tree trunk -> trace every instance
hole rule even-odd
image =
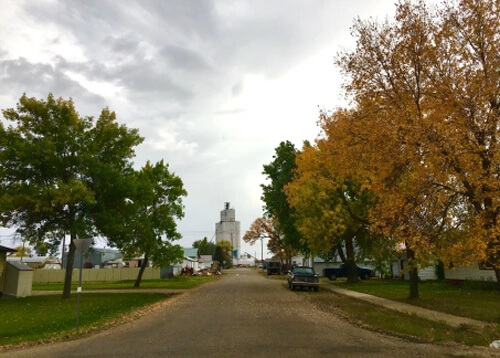
[[[418,283],[419,279],[418,274],[418,266],[415,259],[415,255],[414,251],[407,247],[406,252],[407,250],[408,266],[410,269],[409,273],[410,279],[410,299],[415,299],[419,298],[419,294]]]
[[[355,260],[354,249],[353,238],[349,238],[345,240],[346,252],[346,258],[347,264],[346,262],[347,278],[347,283],[354,283],[358,282],[359,279],[357,271],[357,266]]]
[[[500,267],[498,266],[494,266],[494,270],[496,277],[497,282],[500,286]]]
[[[337,243],[337,250],[340,258],[343,264],[347,265],[347,260],[344,254],[343,248],[341,244],[342,243]]]
[[[291,270],[292,264],[292,260],[291,251],[290,249],[286,249],[285,251],[286,255],[286,263],[287,267],[286,268],[287,272],[286,273]]]
[[[410,299],[415,299],[419,298],[419,294],[418,283],[419,279],[418,274],[418,269],[415,267],[411,267],[409,274],[410,274]]]
[[[137,278],[134,284],[134,288],[139,288],[142,278],[143,274],[148,263],[148,258],[146,254],[145,257],[143,261]]]
[[[70,246],[66,262],[66,268],[64,286],[62,298],[65,299],[70,298],[71,292],[71,288],[73,269],[75,256],[76,248],[74,241],[76,238],[76,233],[71,231],[70,240]]]

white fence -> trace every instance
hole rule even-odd
[[[99,269],[82,269],[82,282],[92,282],[134,280],[137,278],[140,268],[103,268]],[[48,270],[38,269],[33,272],[33,284],[60,283],[64,282],[65,276],[65,269],[57,270]],[[160,268],[147,267],[143,274],[142,279],[160,279]],[[73,269],[72,282],[79,282],[79,269]]]

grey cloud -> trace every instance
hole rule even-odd
[[[246,71],[260,73],[274,77],[279,75],[295,64],[310,56],[318,48],[334,38],[334,33],[325,31],[322,25],[332,6],[324,6],[324,3],[317,3],[313,6],[306,2],[300,1],[288,1],[285,8],[282,2],[252,2],[250,7],[253,11],[246,17],[226,28],[221,38],[222,52],[218,53],[217,61],[229,61],[234,66],[240,67]]]
[[[187,69],[206,69],[209,63],[217,64],[221,68],[227,69],[227,65],[252,72],[259,72],[268,75],[278,74],[287,69],[289,64],[302,59],[329,35],[322,32],[322,23],[332,6],[324,6],[322,2],[312,6],[302,1],[291,1],[284,4],[280,2],[253,1],[248,4],[249,13],[247,17],[237,19],[233,22],[217,13],[212,1],[196,1],[147,1],[139,3],[102,1],[70,1],[50,6],[46,4],[30,6],[29,14],[37,21],[44,21],[66,29],[72,33],[81,43],[86,45],[86,53],[92,58],[103,56],[107,49],[101,46],[109,46],[110,51],[137,51],[137,41],[142,38],[146,39],[150,45],[159,49],[177,66],[182,65]],[[199,52],[188,50],[185,44],[189,44],[189,48],[198,48]],[[134,29],[135,38],[130,38],[130,28]]]
[[[193,71],[204,71],[211,70],[211,65],[205,59],[202,55],[190,49],[172,45],[168,45],[162,48],[160,53],[168,62],[171,65],[175,68],[180,68],[184,70]]]
[[[158,29],[158,32],[165,36],[171,35],[171,29],[175,29],[178,34],[182,33],[187,37],[205,39],[209,40],[217,32],[216,15],[214,2],[209,0],[203,1],[195,0],[173,1],[152,0],[145,1],[140,5],[154,17],[158,17],[166,28]]]
[[[232,87],[232,92],[233,96],[237,96],[241,94],[243,90],[244,86],[243,82],[244,81],[240,80]]]
[[[93,80],[104,80],[113,82],[117,76],[118,71],[116,66],[112,68],[108,66],[104,63],[100,61],[93,60],[82,62],[69,62],[64,57],[59,56],[54,59],[56,66],[62,70],[67,70],[75,72],[84,74],[88,79]]]
[[[117,79],[119,79],[120,83],[128,87],[133,91],[137,90],[143,93],[153,93],[160,94],[164,100],[173,100],[171,99],[182,100],[188,99],[193,96],[192,92],[179,84],[175,83],[169,74],[165,69],[151,61],[146,61],[138,64],[132,64],[122,67],[117,75]]]
[[[74,0],[54,5],[30,5],[29,14],[37,21],[49,22],[68,31],[86,46],[85,52],[91,61],[106,61],[108,51],[119,62],[124,54],[132,55],[138,62],[145,58],[139,46],[142,41],[160,54],[150,61],[159,62],[163,60],[170,66],[169,70],[180,70],[206,72],[216,76],[222,72],[242,72],[262,74],[272,77],[278,76],[313,53],[327,42],[332,41],[335,35],[334,26],[326,26],[331,20],[334,11],[341,11],[348,1],[310,3],[302,1],[273,2],[253,0],[249,2],[241,1],[246,7],[245,16],[235,17],[218,13],[213,1],[154,1],[132,2],[90,1],[82,2]],[[220,88],[220,83],[217,77],[189,79],[198,82],[216,81],[208,86],[214,90],[214,84]],[[345,22],[350,25],[350,18]],[[339,28],[346,25],[339,23]],[[165,72],[157,74],[163,76]]]
[[[115,52],[120,53],[124,53],[128,54],[131,53],[135,53],[138,51],[140,42],[133,34],[128,33],[118,37],[109,36],[104,39],[103,43],[109,46]]]
[[[71,79],[57,68],[48,64],[38,63],[32,63],[23,58],[13,60],[6,60],[0,61],[0,80],[3,84],[1,93],[16,97],[20,97],[22,93],[39,98],[45,98],[49,93],[66,98],[79,98],[78,108],[83,108],[90,111],[89,115],[98,109],[102,109],[107,103],[101,96],[91,93],[77,82]]]
[[[59,68],[80,73],[90,80],[111,82],[118,86],[125,87],[131,96],[146,99],[151,102],[157,101],[177,101],[184,102],[192,98],[194,94],[184,84],[177,82],[172,76],[173,71],[164,66],[161,62],[157,62],[152,60],[135,59],[125,63],[111,66],[99,61],[77,62],[69,62],[60,56],[57,60],[57,64]],[[151,97],[152,93],[160,96],[158,97]]]
[[[95,0],[85,1],[72,0],[48,4],[35,3],[30,5],[26,13],[37,22],[45,22],[56,26],[74,35],[79,42],[86,45],[89,56],[94,57],[102,50],[103,39],[111,37],[122,38],[133,29],[135,35],[139,38],[146,38],[154,46],[160,48],[167,44],[198,40],[203,41],[210,41],[216,29],[214,14],[214,7],[211,1],[165,1],[161,0],[136,2],[126,1]]]

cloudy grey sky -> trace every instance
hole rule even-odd
[[[44,99],[49,92],[65,98],[72,97],[80,114],[97,116],[105,105],[115,111],[120,122],[139,130],[145,141],[136,151],[135,165],[139,169],[147,160],[156,161],[164,159],[175,173],[181,177],[189,194],[185,201],[186,216],[179,224],[183,246],[191,246],[193,241],[205,237],[212,238],[224,202],[230,202],[241,225],[242,236],[254,219],[262,215],[261,189],[263,164],[271,162],[274,151],[281,141],[290,140],[299,148],[303,140],[314,140],[318,133],[316,124],[319,108],[329,109],[343,104],[340,88],[341,81],[333,62],[336,52],[353,44],[349,29],[355,17],[383,19],[394,14],[394,0],[197,0],[147,0],[143,1],[77,0],[40,0],[34,1],[0,0],[0,109],[14,107],[22,93]],[[7,230],[0,230],[0,244],[10,244]],[[261,249],[244,245],[242,249],[252,254]]]

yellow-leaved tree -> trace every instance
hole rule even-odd
[[[325,137],[317,140],[313,146],[306,143],[296,159],[297,166],[293,181],[288,184],[285,189],[289,202],[296,212],[296,224],[311,252],[324,255],[336,250],[346,267],[348,282],[356,282],[358,278],[356,263],[356,254],[367,253],[372,247],[373,236],[369,226],[368,213],[374,202],[374,195],[362,185],[355,177],[347,175],[341,175],[337,166],[337,154],[331,150],[336,148],[331,145],[327,132]]]
[[[331,132],[330,136],[339,155],[340,169],[366,179],[363,184],[377,196],[377,205],[370,212],[371,226],[405,244],[412,269],[411,297],[418,297],[416,269],[418,262],[425,262],[431,253],[444,261],[464,264],[482,261],[492,265],[500,282],[500,10],[498,1],[463,0],[446,2],[439,8],[431,9],[422,1],[416,3],[400,2],[397,7],[395,20],[381,23],[357,20],[352,30],[357,42],[354,50],[341,53],[336,61],[345,76],[345,91],[352,101],[352,110],[339,110],[322,118]]]

